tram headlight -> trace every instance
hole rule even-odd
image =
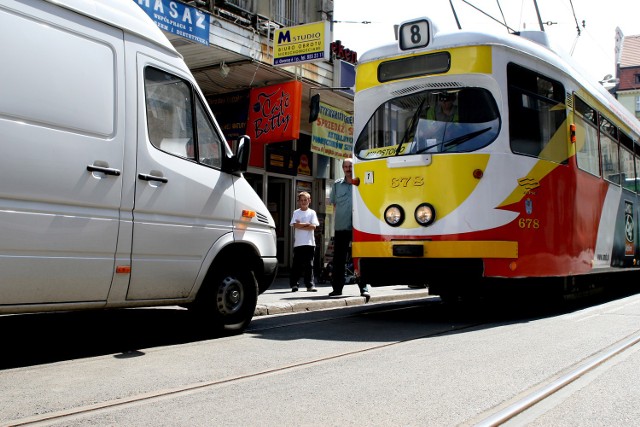
[[[416,221],[422,226],[428,226],[434,222],[435,218],[435,209],[431,204],[427,203],[421,203],[416,209],[414,215]]]
[[[404,213],[403,209],[399,205],[393,204],[386,208],[384,215],[386,223],[391,226],[395,227],[401,225],[404,220]]]

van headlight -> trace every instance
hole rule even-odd
[[[391,226],[396,227],[402,224],[404,220],[404,213],[403,209],[399,205],[393,204],[386,208],[384,215],[386,223]]]
[[[427,203],[421,203],[416,209],[414,215],[416,222],[422,226],[428,226],[434,222],[435,218],[435,209],[431,204]]]

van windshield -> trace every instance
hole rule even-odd
[[[430,153],[450,153],[471,152],[486,146],[496,139],[500,128],[501,121],[495,100],[488,90],[480,88],[457,88],[453,90],[429,90],[390,100],[381,105],[372,116],[360,134],[355,145],[355,155],[362,159]]]

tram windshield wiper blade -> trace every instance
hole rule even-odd
[[[478,136],[490,130],[491,126],[486,128],[482,129],[463,135],[459,136],[448,141],[442,142],[443,152],[445,147],[451,146],[451,148]]]
[[[396,148],[395,156],[399,156],[402,146],[407,142],[409,135],[413,135],[417,126],[419,116],[426,101],[427,101],[427,97],[424,97],[415,112],[409,125],[405,131],[403,138],[399,144],[397,150]]]

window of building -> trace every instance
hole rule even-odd
[[[271,3],[271,14],[272,19],[288,27],[300,24],[300,18],[298,13],[301,1],[297,0],[276,0]],[[302,0],[302,3],[307,3],[303,0]]]

